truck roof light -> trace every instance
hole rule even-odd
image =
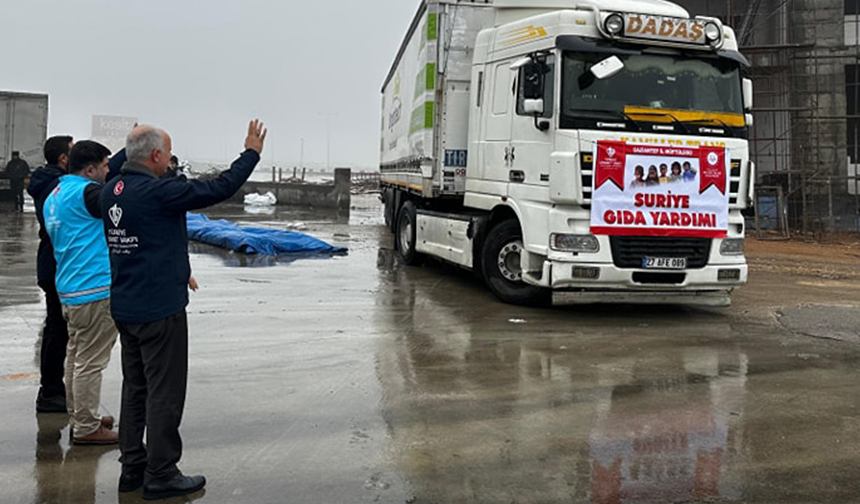
[[[605,21],[604,26],[607,32],[608,33],[613,36],[617,36],[621,34],[624,28],[624,20],[621,15],[616,13],[608,16]]]
[[[705,29],[705,34],[707,39],[711,42],[716,42],[720,40],[722,33],[720,27],[715,23],[711,22],[706,24]]]

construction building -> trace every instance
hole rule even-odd
[[[751,157],[757,166],[757,182],[762,196],[758,210],[765,222],[770,221],[778,231],[800,233],[819,240],[827,240],[841,232],[860,232],[860,60],[860,0],[675,0],[693,14],[717,16],[736,30],[742,51],[752,63],[751,76],[755,84],[754,125],[750,133]],[[773,204],[777,193],[784,205]]]

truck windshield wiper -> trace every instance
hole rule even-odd
[[[667,117],[671,119],[673,124],[678,125],[682,129],[685,134],[690,134],[690,130],[687,127],[685,122],[680,120],[676,117],[670,113],[666,112],[640,112],[638,111],[634,113],[637,115],[654,116],[662,116]]]
[[[718,123],[727,129],[731,129],[732,127],[722,120],[718,118],[712,117],[704,118],[681,121],[684,124],[689,124],[698,125]]]
[[[627,113],[620,111],[575,108],[573,109],[567,109],[566,114],[576,117],[584,117],[597,120],[598,119],[612,119],[631,123],[635,128],[636,131],[643,131],[641,123],[634,119]]]

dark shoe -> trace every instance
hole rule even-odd
[[[100,420],[100,425],[106,429],[110,430],[113,429],[113,428],[115,424],[115,420],[113,416],[103,416]]]
[[[48,396],[43,396],[40,392],[37,398],[36,407],[37,412],[42,413],[68,413],[66,405],[66,399],[64,395]]]
[[[201,475],[195,476],[185,476],[181,473],[179,473],[171,479],[164,481],[154,481],[144,484],[143,489],[143,499],[148,500],[154,500],[190,494],[198,491],[204,488],[206,482],[205,477]]]
[[[136,490],[142,486],[144,482],[144,478],[145,466],[144,468],[124,470],[120,477],[118,488],[119,492],[131,492]]]
[[[118,433],[114,431],[106,429],[101,425],[99,425],[98,429],[92,433],[81,437],[73,436],[73,443],[79,445],[101,445],[114,444],[118,443]]]

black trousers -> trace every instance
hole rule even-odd
[[[11,179],[10,181],[11,191],[13,192],[15,199],[15,209],[23,212],[24,206],[24,181],[21,179]]]
[[[117,323],[121,338],[123,380],[119,435],[121,458],[124,474],[146,467],[145,481],[169,479],[178,473],[177,465],[182,453],[182,442],[179,431],[186,395],[188,344],[187,319],[184,310],[177,314],[155,322],[143,324],[129,324]],[[147,435],[144,445],[144,430]]]
[[[40,355],[40,395],[44,397],[65,396],[64,375],[64,364],[66,356],[66,350],[69,338],[67,324],[62,313],[62,307],[54,284],[39,285],[45,293],[47,314],[42,334],[42,341]]]

